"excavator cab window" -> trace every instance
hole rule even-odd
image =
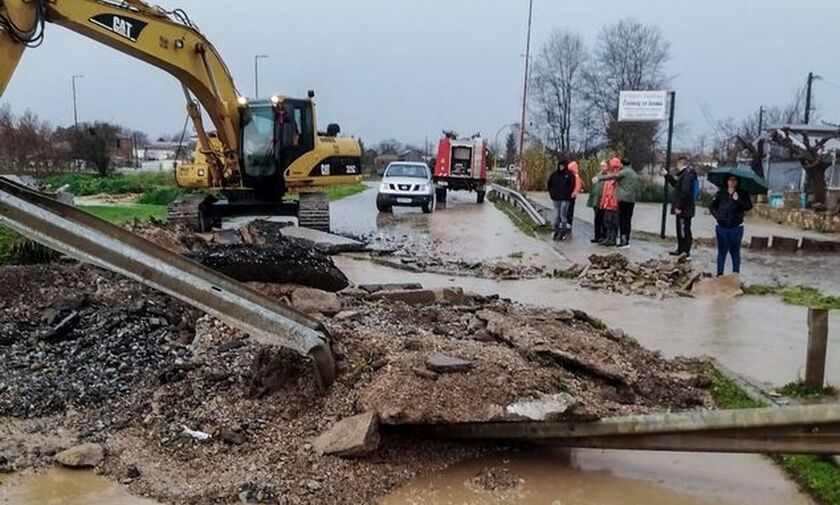
[[[282,165],[285,169],[298,158],[314,148],[314,124],[311,101],[288,99],[283,102],[278,113],[278,121]]]
[[[255,177],[270,176],[276,174],[275,116],[273,106],[254,106],[245,118],[246,122],[243,129],[243,157],[245,172],[250,176]]]

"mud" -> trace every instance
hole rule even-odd
[[[608,329],[581,312],[528,308],[491,297],[461,295],[460,300],[416,306],[379,299],[360,290],[339,296],[346,311],[356,311],[355,316],[326,321],[333,338],[341,375],[323,397],[302,357],[274,354],[206,315],[195,322],[195,330],[180,331],[170,311],[189,321],[189,312],[179,313],[179,304],[143,287],[88,266],[58,263],[46,266],[0,268],[3,283],[15,289],[2,302],[3,320],[13,323],[20,333],[12,344],[1,348],[4,383],[0,416],[32,417],[4,426],[2,456],[17,470],[50,464],[54,453],[82,441],[104,444],[107,458],[98,470],[116,481],[127,482],[130,491],[174,503],[228,503],[244,496],[269,500],[283,496],[291,503],[366,503],[411,479],[495,449],[487,445],[477,446],[386,437],[382,450],[369,457],[352,461],[316,456],[310,441],[339,419],[367,410],[377,410],[385,423],[458,422],[509,419],[505,406],[519,399],[562,392],[577,400],[568,420],[709,406],[708,391],[692,375],[690,365],[660,358],[620,332]],[[437,352],[468,360],[471,366],[465,372],[429,378],[413,372]],[[64,340],[38,338],[65,318],[65,310],[78,312],[77,324]],[[65,304],[67,291],[91,295]],[[187,429],[209,433],[208,441],[193,439]],[[49,434],[60,434],[49,446],[34,444]],[[52,322],[42,319],[46,311],[55,311]]]

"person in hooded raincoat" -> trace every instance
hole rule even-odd
[[[619,212],[618,183],[616,179],[605,180],[602,192],[600,206],[604,214],[604,223],[606,234],[606,238],[599,244],[608,247],[613,247],[617,245],[617,241],[619,229]],[[607,170],[607,175],[616,174],[622,169],[622,164],[620,158],[613,158],[608,161]]]
[[[582,180],[580,175],[579,166],[576,161],[573,160],[568,163],[568,170],[575,176],[575,185],[572,194],[572,196],[567,213],[568,236],[571,236],[573,227],[575,206],[577,196],[579,195],[582,188]]]
[[[603,190],[604,181],[599,177],[607,173],[607,161],[600,162],[600,173],[592,179],[592,184],[590,188],[587,202],[587,206],[593,209],[594,215],[594,235],[591,243],[599,243],[606,238],[604,226],[604,218],[603,211],[600,206],[600,202]]]

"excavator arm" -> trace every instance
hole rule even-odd
[[[239,179],[239,142],[240,112],[237,100],[239,96],[229,71],[213,45],[206,39],[183,11],[167,11],[139,0],[116,1],[96,0],[0,0],[0,92],[1,96],[26,48],[40,45],[45,23],[58,24],[164,70],[172,75],[182,83],[187,101],[187,110],[195,126],[201,150],[208,158],[214,186]],[[198,103],[204,108],[217,132],[219,143],[212,142],[204,128]]]

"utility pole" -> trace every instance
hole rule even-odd
[[[76,84],[76,80],[85,77],[82,75],[74,75],[71,77],[72,87],[72,98],[73,102],[74,122],[74,126],[77,130],[78,126],[78,114],[77,99]]]
[[[257,99],[259,98],[259,60],[264,59],[270,56],[263,54],[261,55],[254,55],[254,64],[255,86],[255,94],[254,98]]]
[[[759,112],[759,118],[758,127],[757,138],[759,138],[762,136],[763,126],[764,112],[764,108],[765,107],[761,106]]]
[[[813,82],[816,77],[813,72],[809,72],[807,80],[806,95],[805,113],[804,122],[807,126],[810,122],[812,102],[812,92]]]
[[[521,176],[523,168],[523,157],[526,123],[526,114],[529,79],[530,51],[531,33],[533,6],[533,0],[529,0],[529,10],[527,28],[524,79],[523,88],[523,94],[520,129],[519,150],[520,169],[519,174],[519,182],[522,180]]]

